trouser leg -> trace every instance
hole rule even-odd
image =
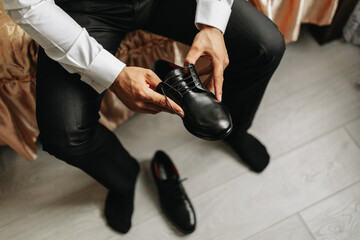
[[[108,129],[98,122],[101,101],[104,94],[99,94],[91,87],[80,80],[79,74],[70,74],[59,64],[48,57],[41,47],[38,56],[36,94],[36,116],[40,132],[39,139],[45,151],[66,162],[83,170],[111,191],[121,194],[133,189],[139,168],[138,163],[124,148],[113,132]],[[96,16],[76,12],[69,14],[81,25],[87,28],[89,35],[93,37],[114,55],[124,35],[111,26],[106,24]]]
[[[224,73],[223,101],[228,107],[232,116],[234,124],[234,134],[238,134],[245,133],[250,126],[260,103],[267,85],[272,75],[276,69],[281,59],[285,49],[284,40],[282,35],[278,30],[274,23],[250,4],[244,0],[235,0],[232,8],[232,12],[224,36],[230,62]],[[196,1],[190,0],[158,0],[153,10],[150,18],[142,28],[157,34],[162,35],[186,44],[191,45],[195,36],[198,31],[194,24],[196,5]]]

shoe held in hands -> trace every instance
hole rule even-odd
[[[162,81],[157,85],[156,90],[159,93],[165,95],[168,100],[172,100],[178,104],[184,111],[185,115],[182,119],[185,127],[190,133],[200,138],[207,140],[219,140],[226,137],[231,133],[233,125],[230,114],[225,105],[217,101],[213,93],[203,87],[193,64],[190,64],[184,68],[164,60],[157,60],[153,65],[152,69]]]

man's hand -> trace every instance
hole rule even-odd
[[[161,81],[158,77],[152,70],[138,67],[124,67],[118,76],[109,89],[116,94],[119,99],[131,110],[137,112],[146,113],[150,113],[154,114],[163,111],[174,113],[166,100],[165,96],[162,95],[154,91],[151,87],[155,89],[156,87]],[[182,116],[184,116],[184,113],[181,107],[174,102],[168,98],[168,99],[175,110]]]
[[[211,91],[215,90],[215,94],[218,101],[221,101],[222,97],[223,75],[224,70],[229,65],[229,60],[222,32],[218,29],[207,25],[203,25],[200,31],[195,37],[189,52],[185,60],[185,66],[191,63],[194,65],[201,55],[210,58],[212,62],[213,68],[213,72],[212,77],[207,81],[203,84]]]

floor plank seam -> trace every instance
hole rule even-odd
[[[354,122],[360,119],[360,117],[356,117],[356,118],[350,120],[342,124],[342,127],[345,127],[353,122]]]
[[[297,212],[297,214],[304,226],[305,227],[312,238],[314,240],[316,240],[315,236],[314,236],[309,227],[306,223],[301,214],[299,213],[301,212]]]
[[[244,238],[243,240],[248,240],[259,234],[268,230],[269,229],[270,229],[278,224],[279,224],[287,220],[296,215],[297,214],[294,214],[277,221],[274,223],[263,229],[259,230],[259,231]]]
[[[360,183],[360,179],[346,186],[331,194],[311,204],[298,211],[299,215],[301,215],[301,211],[302,212],[316,205],[321,202],[326,200],[338,194],[355,185],[359,183]]]
[[[25,215],[27,216],[23,216],[20,218],[19,216],[19,219],[14,220],[5,224],[6,225],[0,226],[0,232],[1,234],[1,229],[4,229],[9,226],[19,221],[29,215]],[[1,236],[0,234],[0,239],[3,239]],[[38,211],[33,211],[36,212]]]
[[[323,85],[323,82],[321,81],[326,81],[329,79],[326,77],[323,78],[325,79],[319,80],[320,81],[312,84],[311,85],[311,86],[308,85],[307,88],[302,89],[292,94],[297,94],[302,91],[306,91],[309,87],[311,87],[318,85]],[[273,102],[268,105],[265,106],[267,107],[271,107],[277,104],[279,104],[286,100],[286,99],[292,96],[294,95],[289,94],[289,95],[285,97],[285,99],[280,99]],[[268,91],[266,90],[263,101],[262,100],[260,107],[259,105],[259,109],[262,109],[262,105],[265,104],[266,100],[267,93]],[[348,66],[347,66],[349,70],[355,66],[356,68],[359,64],[358,62],[354,62],[352,65]],[[340,72],[335,72],[333,76],[337,76],[338,73],[340,76],[343,71],[344,73],[344,69],[340,70],[338,71]],[[275,80],[271,79],[270,83]],[[356,89],[356,86],[355,87]]]
[[[359,149],[360,149],[360,145],[352,135],[349,131],[346,126],[343,126],[343,128],[347,134],[352,140]],[[356,121],[359,119],[354,120]]]
[[[327,135],[332,133],[338,130],[343,128],[343,124],[336,126],[328,131],[313,138],[300,144],[299,145],[288,150],[284,152],[274,156],[273,159],[273,160],[284,157],[286,155],[303,147],[309,144],[314,141],[316,141],[326,136]],[[354,121],[354,119],[346,123],[347,124]],[[271,156],[271,153],[270,154]]]
[[[12,221],[12,222],[5,224],[7,225],[1,226],[0,225],[0,230],[10,225],[15,224],[20,221],[24,218],[30,216],[39,212],[46,211],[43,209],[39,209],[28,213],[24,216],[19,217],[18,219]],[[56,202],[60,204],[65,202],[69,199],[73,198],[75,194],[76,195],[82,195],[80,194],[88,189],[83,189],[73,195],[69,195],[63,198],[60,199],[62,200],[56,201]],[[95,184],[101,185],[94,180],[93,180],[94,182],[89,186],[93,186],[91,185]],[[102,214],[100,217],[103,218]],[[101,210],[103,209],[102,207]]]

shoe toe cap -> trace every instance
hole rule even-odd
[[[196,226],[195,217],[196,216],[192,216],[188,215],[187,217],[183,218],[178,218],[177,222],[176,224],[178,229],[185,234],[189,234],[195,231]]]
[[[224,109],[218,109],[217,113],[215,116],[207,118],[207,123],[203,125],[203,128],[199,128],[197,129],[202,129],[203,134],[208,136],[211,139],[217,140],[223,138],[228,135],[231,131],[233,126],[231,118],[227,111],[224,111]]]
[[[230,118],[226,116],[225,116],[221,118],[214,124],[214,129],[217,133],[221,134],[222,133],[228,132],[232,127],[232,123]]]
[[[168,204],[166,211],[166,215],[168,215],[171,222],[175,225],[178,230],[185,234],[193,233],[196,227],[196,218],[195,213],[189,201],[184,201],[183,203],[177,206],[171,205],[170,207]]]
[[[217,140],[222,138],[226,136],[231,131],[232,127],[232,122],[231,117],[225,105],[216,101],[209,93],[205,92],[197,95],[195,94],[190,94],[186,95],[184,107],[185,117],[183,118],[184,124],[188,131],[197,136],[209,140]]]

